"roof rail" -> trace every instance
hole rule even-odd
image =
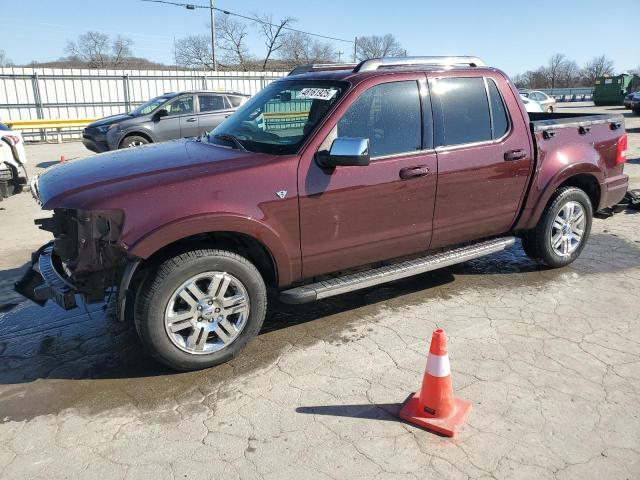
[[[328,63],[326,64],[309,64],[301,65],[295,68],[290,72],[289,72],[288,76],[301,74],[313,71],[348,69],[351,69],[359,65],[355,63]]]
[[[368,59],[363,61],[354,68],[353,72],[359,72],[374,71],[383,68],[401,66],[436,65],[445,66],[468,66],[472,67],[487,66],[484,62],[477,57],[469,56],[422,56],[418,57],[389,57]]]

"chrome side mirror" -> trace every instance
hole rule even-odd
[[[333,168],[339,166],[366,166],[370,164],[369,147],[369,138],[356,138],[338,137],[333,141],[329,151],[323,150],[317,152],[315,157],[318,165],[324,168]]]

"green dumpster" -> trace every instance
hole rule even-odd
[[[624,97],[628,92],[631,86],[636,86],[639,81],[637,76],[629,74],[623,74],[616,76],[610,76],[600,77],[595,80],[593,99],[595,105],[622,105]]]

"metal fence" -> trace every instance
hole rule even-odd
[[[252,95],[274,80],[287,74],[283,72],[218,72],[215,76],[207,72],[192,70],[112,70],[29,68],[0,68],[0,121],[41,119],[96,118],[122,113],[149,99],[167,92],[194,89],[202,89],[220,91],[234,91]]]

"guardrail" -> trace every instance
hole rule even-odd
[[[57,135],[57,142],[62,144],[62,137],[63,129],[68,128],[83,128],[95,120],[94,118],[78,118],[74,119],[48,119],[26,120],[10,120],[5,123],[13,130],[38,130],[42,136],[43,134],[46,142],[48,140],[48,130],[56,129]]]

